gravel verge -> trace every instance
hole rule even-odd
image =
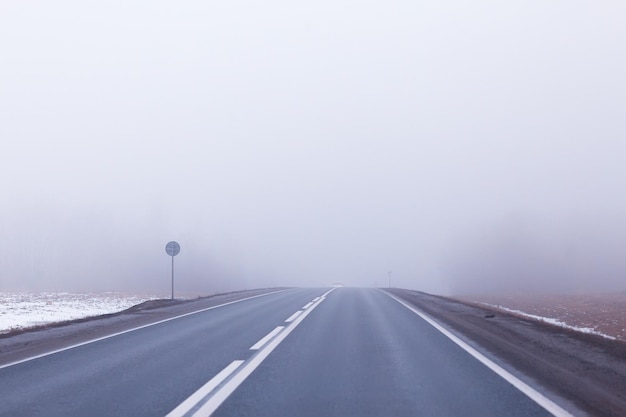
[[[452,331],[471,345],[488,354],[490,358],[513,374],[535,386],[552,393],[575,415],[608,416],[626,416],[626,343],[574,331],[505,313],[485,306],[474,305],[456,300],[409,290],[391,289],[389,292],[412,304]]]

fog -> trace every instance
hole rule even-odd
[[[183,249],[175,259],[177,294],[200,294],[269,286],[327,286],[337,279],[354,286],[387,286],[391,270],[391,285],[441,294],[499,291],[626,291],[626,162],[626,4],[616,1],[495,2],[429,1],[207,2],[201,1],[101,2],[61,1],[0,1],[0,290],[117,291],[169,294],[171,260],[164,251],[166,242],[176,239]]]

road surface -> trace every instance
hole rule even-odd
[[[568,414],[546,396],[495,367],[468,351],[401,302],[382,290],[350,288],[322,289],[290,289],[229,303],[33,359],[0,366],[0,416],[13,416],[279,416],[543,416]]]

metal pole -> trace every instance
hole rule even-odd
[[[174,256],[171,256],[172,260],[172,274],[171,291],[171,299],[174,300]]]
[[[391,277],[392,271],[388,271],[388,287],[391,288]]]

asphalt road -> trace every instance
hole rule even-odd
[[[214,308],[9,366],[0,367],[0,416],[9,416],[237,416],[542,416],[553,415],[534,399],[532,387],[527,395],[408,308],[379,289],[337,288],[330,289],[294,289],[257,297]]]

